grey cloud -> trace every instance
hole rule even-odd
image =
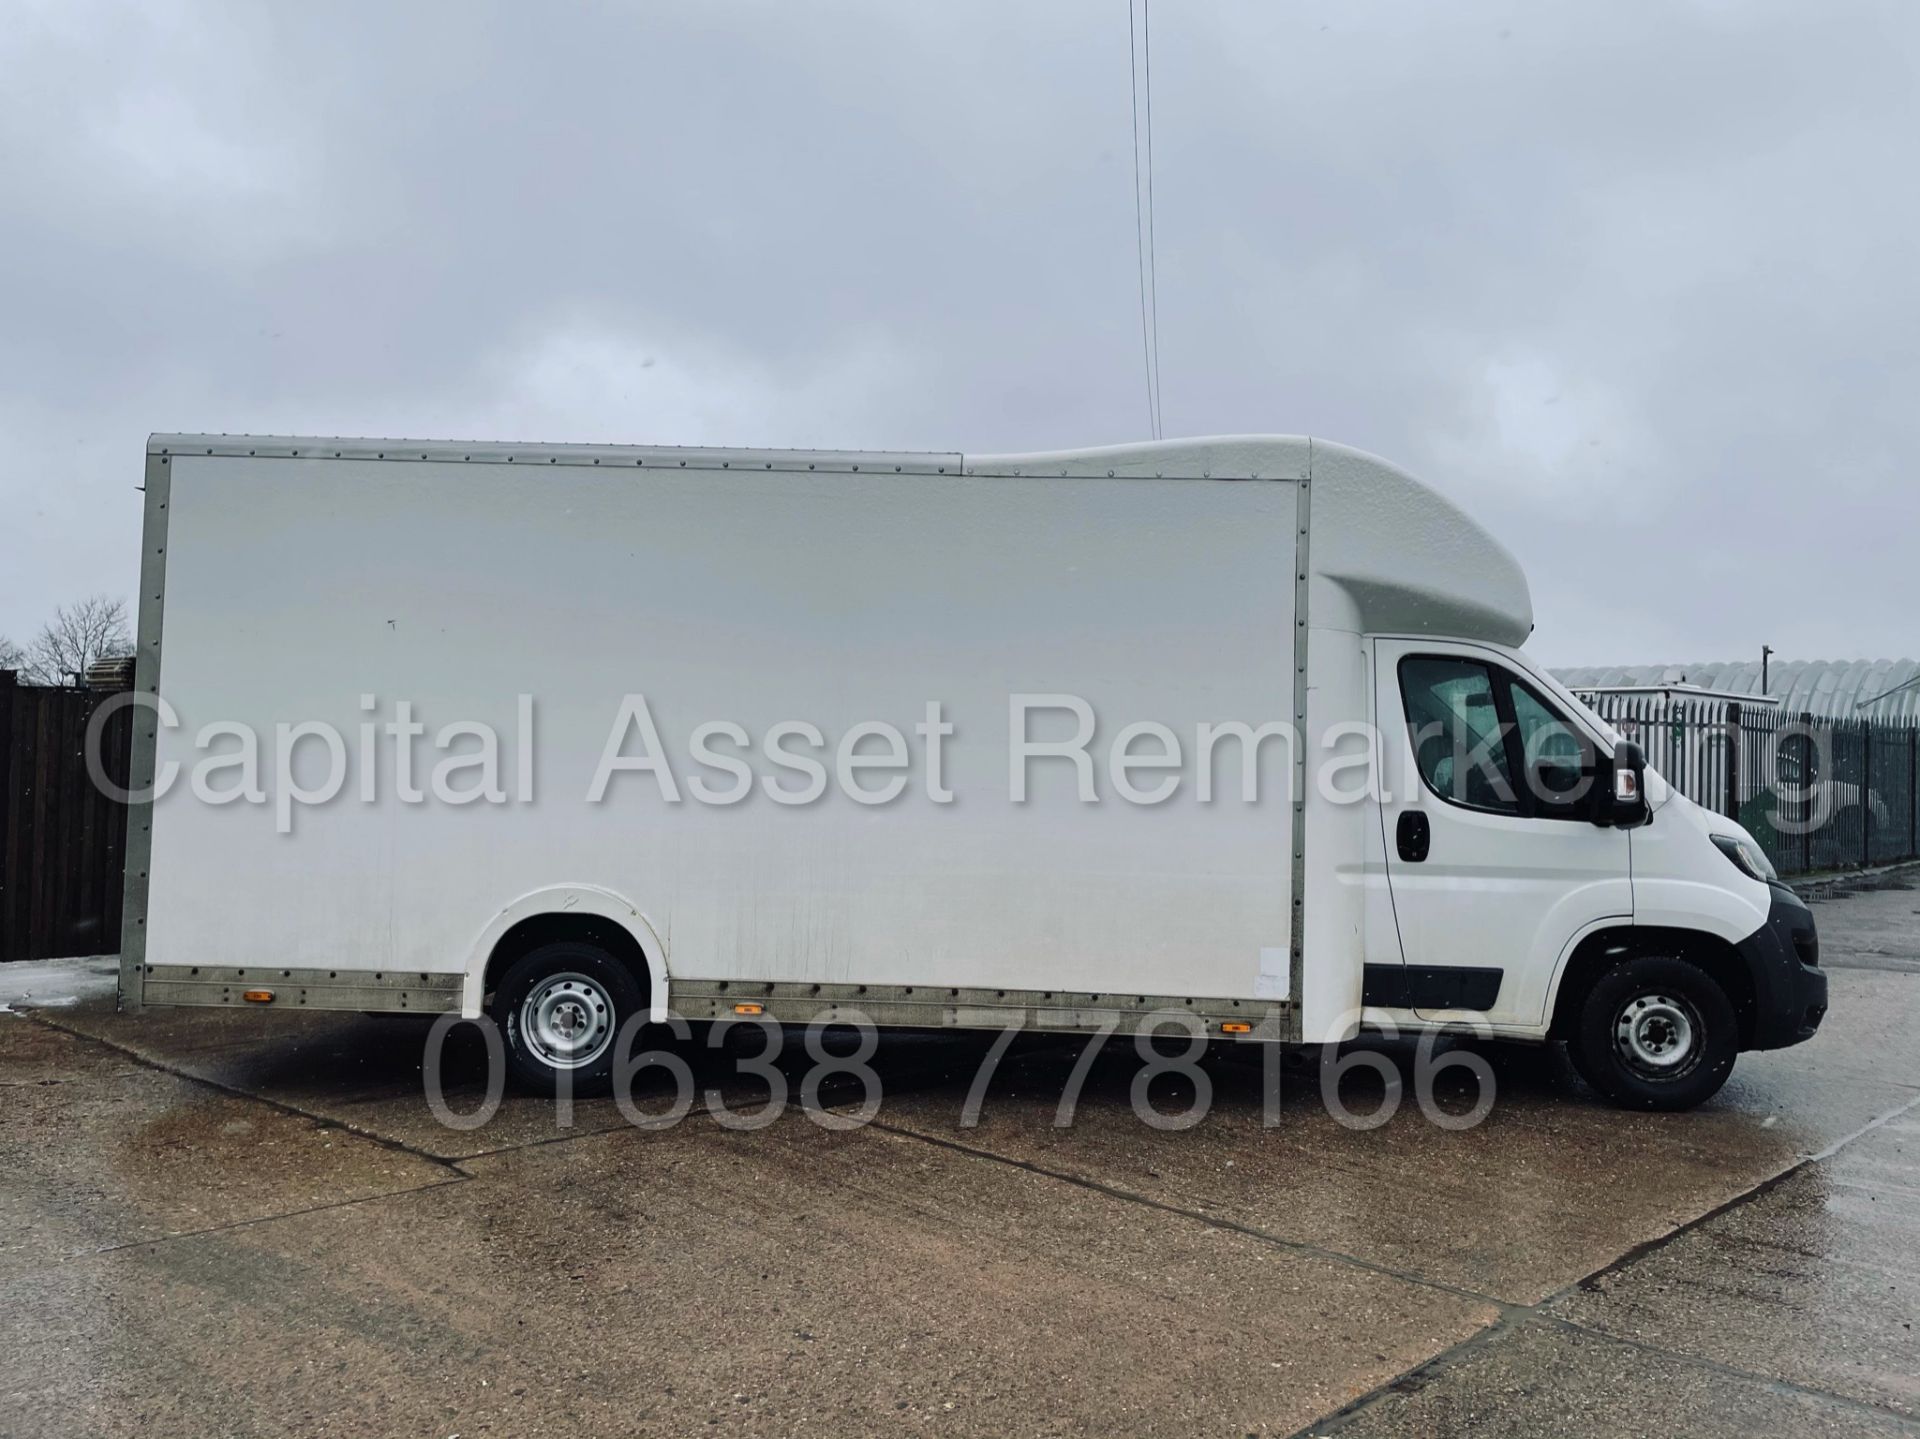
[[[139,450],[150,428],[1003,449],[1104,442],[1143,434],[1124,7],[1111,3],[918,7],[876,4],[601,7],[28,5],[0,44],[0,301],[0,632],[29,633],[54,604],[97,588],[132,591]],[[1920,16],[1903,6],[1682,3],[1576,7],[1248,4],[1157,6],[1153,48],[1162,362],[1168,432],[1306,430],[1387,453],[1465,502],[1518,552],[1536,585],[1537,652],[1554,662],[1741,656],[1767,640],[1788,654],[1912,652],[1920,579],[1904,555],[1920,514],[1912,484],[1920,285],[1911,262]]]

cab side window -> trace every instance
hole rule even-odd
[[[1585,792],[1591,771],[1591,745],[1523,681],[1509,677],[1508,681],[1525,782],[1533,802],[1533,813],[1550,814],[1578,801]]]
[[[1400,687],[1417,769],[1427,789],[1447,802],[1469,808],[1526,817],[1562,819],[1584,818],[1594,772],[1591,742],[1530,685],[1497,665],[1456,656],[1407,656],[1399,664]]]
[[[1409,656],[1399,666],[1400,687],[1417,767],[1426,786],[1444,800],[1471,808],[1515,814],[1522,812],[1499,713],[1493,671],[1485,663],[1449,656]]]

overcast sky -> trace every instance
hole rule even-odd
[[[288,4],[9,2],[0,57],[0,632],[25,641],[54,606],[98,589],[133,596],[143,440],[152,429],[1008,451],[1145,437],[1125,0],[1090,3]],[[1551,663],[1798,657],[1920,653],[1920,244],[1920,4],[1889,3],[1160,3],[1152,37],[1158,303],[1166,433],[1307,432],[1388,455],[1461,502],[1517,552],[1535,589],[1535,652]]]

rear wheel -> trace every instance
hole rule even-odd
[[[1737,1020],[1731,1002],[1714,979],[1692,964],[1671,957],[1642,957],[1613,966],[1600,976],[1584,1000],[1568,1050],[1581,1076],[1607,1099],[1622,1107],[1669,1111],[1691,1109],[1716,1093],[1731,1072],[1738,1050]]]
[[[513,963],[497,985],[491,1013],[503,1037],[509,1072],[522,1085],[552,1092],[566,1078],[575,1094],[603,1093],[609,1087],[618,1036],[625,1025],[646,1008],[643,988],[623,962],[597,946],[579,941],[561,941],[537,948]]]

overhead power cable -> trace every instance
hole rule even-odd
[[[1151,436],[1157,440],[1163,435],[1157,324],[1157,271],[1154,244],[1152,119],[1150,36],[1150,0],[1129,1],[1129,52],[1132,113],[1134,194],[1136,215],[1136,249],[1143,360]]]

